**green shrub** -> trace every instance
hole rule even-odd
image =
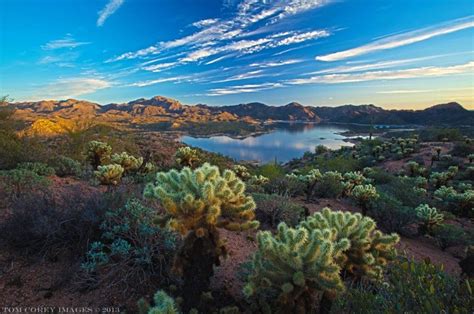
[[[385,193],[380,193],[380,197],[373,201],[370,215],[376,220],[378,225],[384,230],[388,232],[395,232],[405,234],[408,226],[418,221],[416,214],[411,207],[405,206],[396,198]]]
[[[256,219],[263,225],[269,227],[276,227],[280,222],[284,222],[290,226],[294,226],[298,224],[300,220],[305,217],[305,209],[301,206],[284,197],[277,195],[273,195],[256,193],[251,195],[256,203]]]
[[[452,277],[445,272],[442,267],[436,266],[426,261],[418,262],[405,260],[393,264],[388,273],[386,282],[368,286],[353,287],[339,297],[331,313],[466,313],[470,313],[474,305],[474,300],[471,287],[474,283],[472,280],[459,282],[457,278]]]
[[[102,231],[102,236],[100,241],[92,243],[81,268],[92,276],[99,274],[98,281],[107,280],[109,284],[115,284],[134,285],[136,289],[168,282],[172,259],[178,242],[176,234],[156,224],[156,213],[154,209],[143,206],[139,200],[130,198],[124,206],[113,210],[108,210],[105,214],[105,218],[100,227]]]
[[[462,228],[455,225],[449,224],[442,224],[442,225],[435,227],[433,234],[440,246],[443,250],[449,247],[454,246],[462,245],[464,246],[473,243],[473,239],[469,239],[468,235]]]
[[[284,176],[286,177],[281,177],[275,178],[269,181],[264,187],[264,191],[270,194],[275,194],[286,197],[293,197],[299,195],[303,195],[306,187],[305,184],[291,177]]]
[[[333,171],[325,172],[322,178],[314,187],[314,195],[318,197],[333,198],[337,198],[343,195],[345,187],[343,183],[343,178],[340,172]]]
[[[46,164],[39,162],[25,162],[17,165],[18,170],[19,169],[23,169],[31,171],[35,173],[40,176],[50,176],[55,174],[55,170],[51,167]]]
[[[61,177],[70,176],[80,176],[82,172],[82,168],[80,162],[77,161],[71,158],[64,156],[61,155],[51,161],[52,166],[54,169],[57,175]]]
[[[261,175],[271,180],[282,177],[286,174],[282,166],[279,165],[274,163],[268,163],[261,166],[256,169],[256,173],[257,175]]]
[[[40,191],[45,189],[50,184],[50,180],[48,178],[41,176],[34,172],[30,170],[24,169],[14,169],[8,170],[0,171],[0,184],[3,188],[7,195],[7,199],[17,198],[24,194],[30,193],[32,191]]]

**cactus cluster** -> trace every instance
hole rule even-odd
[[[463,190],[460,192],[456,191],[453,187],[442,186],[434,192],[434,195],[437,200],[444,204],[449,208],[452,207],[454,211],[458,212],[461,215],[468,217],[474,217],[474,190],[468,185],[465,186],[458,186]]]
[[[450,166],[447,171],[443,172],[433,172],[430,176],[429,180],[434,187],[438,188],[449,183],[448,182],[454,178],[458,172],[458,167],[456,166]]]
[[[426,170],[426,168],[425,168],[416,162],[415,161],[411,161],[407,163],[406,166],[409,176],[414,177],[418,176],[422,176],[425,174]]]
[[[434,227],[439,225],[443,222],[444,218],[443,214],[439,213],[437,209],[426,204],[420,204],[415,210],[417,217],[421,220],[422,224],[420,227],[420,231],[423,233],[432,233]]]
[[[323,300],[330,300],[345,289],[341,275],[343,271],[357,278],[367,277],[371,279],[380,279],[385,266],[396,257],[396,251],[394,245],[400,240],[397,234],[386,235],[376,229],[376,224],[372,219],[348,212],[333,211],[326,207],[322,212],[314,214],[303,221],[294,229],[282,223],[278,226],[277,234],[273,236],[269,231],[259,232],[257,236],[258,248],[252,259],[253,271],[248,278],[248,282],[243,291],[247,297],[255,297],[259,307],[263,308],[265,312],[272,313],[273,306],[279,308],[280,313],[309,313],[314,312],[314,299],[317,294],[323,292]],[[272,299],[272,296],[276,297],[276,305]]]
[[[319,292],[325,292],[336,294],[344,290],[344,285],[340,274],[341,268],[335,260],[350,246],[348,239],[336,240],[335,230],[327,229],[315,229],[309,230],[301,226],[295,229],[288,227],[284,222],[278,225],[277,235],[273,236],[270,231],[259,232],[257,236],[258,250],[253,257],[253,272],[250,276],[248,282],[244,288],[244,294],[248,297],[254,296],[258,298],[265,294],[268,290],[276,294],[277,300],[276,306],[281,313],[308,313],[314,310],[314,300]],[[265,307],[271,307],[270,304],[260,304]]]
[[[112,163],[120,165],[124,170],[124,171],[128,173],[131,172],[136,171],[142,166],[143,162],[143,158],[139,157],[137,158],[131,155],[130,156],[127,152],[123,152],[119,154],[113,154],[111,158]]]
[[[124,168],[121,166],[117,164],[110,164],[106,165],[99,165],[96,171],[94,171],[94,174],[101,184],[108,185],[116,185],[120,183],[122,176],[124,172]]]
[[[112,150],[112,147],[106,143],[98,141],[90,141],[87,146],[86,151],[86,158],[93,168],[93,169],[97,169],[101,165],[105,164],[109,162]]]
[[[237,164],[232,167],[232,170],[240,179],[245,180],[249,179],[251,176],[250,172],[248,170],[245,166]]]
[[[369,205],[370,202],[379,198],[379,195],[376,189],[373,185],[369,184],[365,185],[357,185],[351,190],[350,194],[351,198],[353,198],[361,208],[362,210],[363,215],[366,215]]]
[[[187,167],[194,168],[200,160],[200,156],[198,151],[189,147],[185,146],[187,147],[180,147],[176,152],[174,157],[177,164],[183,167]]]
[[[254,175],[247,181],[249,185],[260,186],[268,183],[270,180],[266,177],[262,175]]]
[[[350,240],[350,248],[342,254],[338,261],[342,268],[347,271],[352,275],[357,277],[366,276],[376,279],[381,278],[384,266],[396,257],[396,251],[394,247],[399,240],[399,236],[395,234],[386,235],[376,229],[376,224],[374,220],[357,213],[355,214],[348,212],[334,211],[326,207],[322,211],[314,214],[300,224],[309,230],[330,228],[337,231],[337,240],[346,239]]]

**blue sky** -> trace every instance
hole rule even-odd
[[[294,100],[306,105],[330,105],[371,103],[388,108],[423,108],[437,103],[456,101],[474,110],[474,1],[468,0],[189,0],[0,0],[0,95],[8,94],[17,101],[73,98],[89,100],[103,104],[159,95],[175,98],[186,104],[206,103],[212,105],[225,105],[256,101],[279,106]]]

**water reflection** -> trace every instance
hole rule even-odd
[[[199,147],[205,150],[221,153],[229,156],[237,160],[256,160],[262,162],[268,162],[276,159],[280,162],[286,162],[294,158],[301,157],[307,151],[314,151],[315,146],[319,145],[323,145],[335,150],[343,146],[351,146],[353,144],[343,141],[346,137],[340,134],[338,134],[347,130],[339,126],[334,126],[300,123],[280,123],[272,133],[255,136],[251,136],[241,139],[234,139],[227,136],[216,136],[208,138],[196,138],[188,136],[182,136],[181,141],[189,145]]]

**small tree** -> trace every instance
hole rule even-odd
[[[231,170],[226,170],[221,174],[218,168],[205,163],[204,165],[194,170],[186,167],[180,171],[174,170],[158,173],[156,177],[156,183],[147,185],[144,195],[150,198],[156,198],[160,200],[169,218],[168,225],[183,235],[184,240],[182,245],[179,249],[174,262],[174,270],[183,276],[183,294],[186,298],[184,308],[188,310],[199,303],[201,293],[208,288],[214,265],[219,265],[219,257],[226,254],[225,245],[220,241],[218,226],[232,231],[246,230],[258,227],[259,223],[254,220],[255,215],[254,210],[256,206],[253,199],[245,194],[245,185]]]

